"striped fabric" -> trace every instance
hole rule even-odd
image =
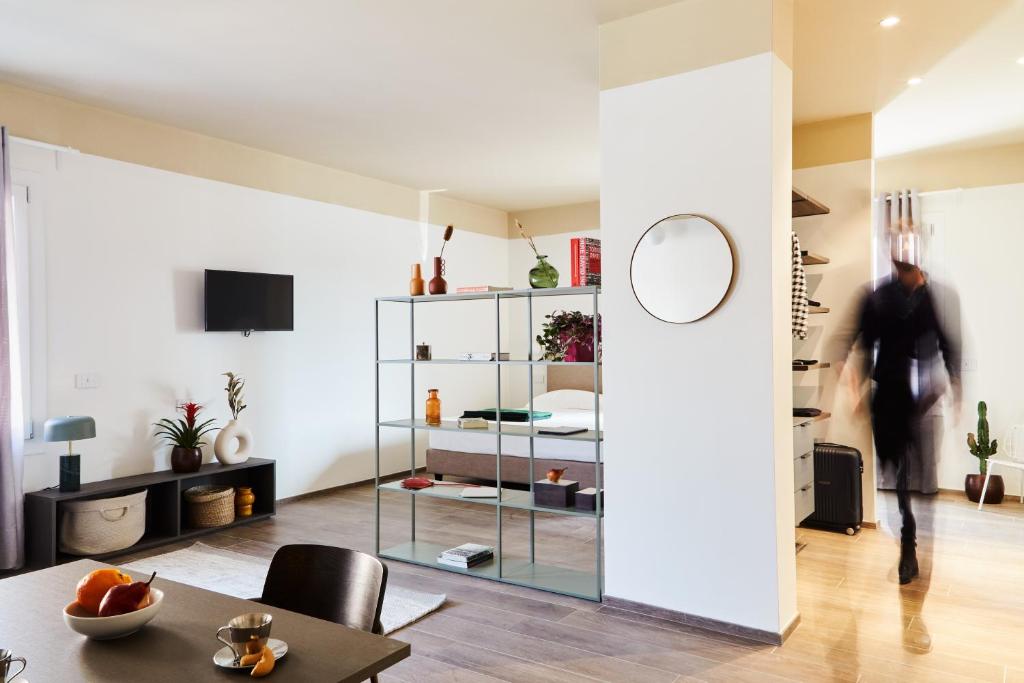
[[[808,312],[806,274],[803,264],[799,240],[795,232],[792,232],[792,292],[791,296],[792,318],[792,337],[801,340],[807,339],[808,329]]]

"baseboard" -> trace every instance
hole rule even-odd
[[[758,642],[777,646],[782,645],[800,623],[800,614],[796,615],[781,633],[763,630],[667,609],[612,596],[605,595],[602,602],[607,606],[648,616],[678,623],[717,633],[735,636]]]
[[[277,499],[277,504],[286,504],[323,496],[336,492],[373,483],[375,478],[367,479],[318,490],[296,495],[290,497]],[[400,475],[404,477],[407,470],[403,470],[402,472],[388,475],[381,475],[381,479],[386,480]],[[420,467],[414,471],[421,472],[426,468]]]
[[[862,528],[877,529],[878,527],[878,523],[874,521],[868,522],[870,521],[862,521],[861,526]]]

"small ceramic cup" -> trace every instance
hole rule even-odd
[[[25,670],[27,663],[25,658],[21,657],[15,657],[10,650],[0,648],[0,683],[6,683],[12,680],[18,676]],[[10,674],[14,663],[20,663],[20,668],[16,673]]]
[[[272,615],[265,613],[248,613],[236,617],[230,620],[228,624],[218,629],[216,636],[218,640],[231,648],[235,655],[236,661],[246,654],[257,652],[261,651],[266,645],[270,635],[272,622]],[[220,634],[227,632],[227,640]]]

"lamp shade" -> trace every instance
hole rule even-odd
[[[48,419],[44,425],[44,441],[73,441],[94,438],[96,434],[95,422],[92,417],[82,416],[62,416]]]

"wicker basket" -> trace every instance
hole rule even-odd
[[[198,486],[187,489],[183,494],[188,507],[188,525],[193,528],[206,528],[222,526],[233,522],[235,518],[234,499],[234,489],[229,486]]]
[[[62,512],[59,539],[60,552],[77,555],[90,555],[117,551],[133,545],[144,535],[145,529],[147,491],[143,490],[127,495],[111,498],[66,502],[61,505]]]

